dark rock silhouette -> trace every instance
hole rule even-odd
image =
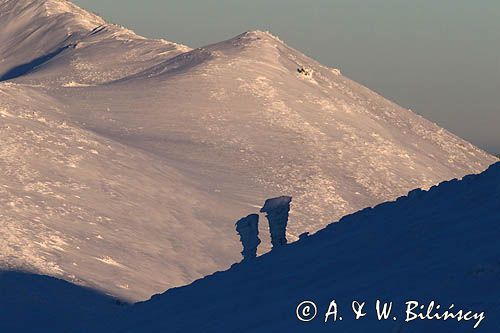
[[[311,71],[303,67],[301,67],[297,69],[297,71],[298,73],[308,77],[312,76],[312,75]]]
[[[245,261],[246,260],[256,258],[257,254],[257,248],[261,241],[258,236],[258,228],[259,216],[256,214],[251,214],[244,218],[243,218],[236,222],[236,231],[238,232],[243,248],[242,254]]]
[[[266,216],[269,222],[269,228],[271,235],[271,242],[274,249],[283,245],[287,245],[286,233],[286,229],[288,221],[290,206],[291,200],[292,202],[292,197],[286,196],[282,196],[280,197],[274,198],[266,200],[266,201],[263,207],[260,211],[266,213]]]

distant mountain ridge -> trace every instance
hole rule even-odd
[[[65,77],[68,68],[75,70],[80,76],[70,78],[76,80],[81,80],[88,84],[96,83],[92,77],[94,68],[91,63],[99,62],[100,75],[107,80],[112,80],[120,78],[120,72],[125,72],[134,68],[147,67],[153,65],[148,61],[155,61],[155,56],[159,59],[169,55],[175,55],[190,49],[186,46],[161,40],[148,40],[123,27],[113,24],[109,24],[97,15],[88,12],[65,0],[46,0],[22,1],[2,0],[0,4],[0,24],[4,32],[0,38],[0,50],[3,60],[0,64],[0,78],[7,79],[17,78],[5,76],[16,67],[32,63],[37,64],[25,74],[35,72],[42,65],[46,68],[50,68],[52,58],[58,56],[58,66],[65,62],[66,71],[55,71],[43,77],[43,81],[57,81]],[[133,46],[137,48],[148,48],[147,53],[140,55],[139,61],[133,62],[130,54],[133,50],[117,53],[110,53],[113,49]],[[66,49],[72,49],[72,53],[78,53],[81,61],[77,64],[68,59]],[[97,43],[100,47],[101,51],[99,57],[91,52],[85,52],[88,46]],[[38,58],[43,60],[39,64],[35,63]]]
[[[292,240],[305,231],[313,232],[346,214],[392,199],[420,186],[426,188],[444,180],[482,171],[497,159],[445,130],[343,76],[339,70],[323,66],[266,32],[250,31],[223,42],[196,49],[167,41],[146,39],[87,12],[64,0],[0,0],[0,95],[0,160],[1,231],[8,236],[0,241],[0,266],[56,276],[132,300],[139,300],[170,287],[182,285],[239,261],[240,244],[233,225],[240,217],[258,211],[266,198],[284,195],[293,196],[288,237]],[[263,239],[262,252],[269,249],[269,239]],[[264,222],[260,232],[267,234]]]

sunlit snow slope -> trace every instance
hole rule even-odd
[[[242,216],[258,211],[266,198],[285,194],[294,197],[288,236],[293,241],[301,232],[318,230],[335,219],[369,205],[392,199],[416,187],[428,187],[440,181],[484,170],[495,158],[415,114],[392,103],[343,76],[338,70],[324,67],[268,33],[257,31],[245,33],[227,41],[193,50],[185,46],[161,40],[148,40],[87,12],[64,0],[0,0],[0,192],[1,266],[57,276],[133,300],[144,299],[154,293],[189,282],[239,260],[240,247],[233,223]],[[265,235],[262,252],[270,247]],[[261,233],[268,233],[265,224],[261,223]]]

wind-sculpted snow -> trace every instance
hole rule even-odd
[[[233,222],[259,209],[265,199],[284,195],[293,197],[287,239],[294,242],[301,233],[320,229],[330,221],[368,206],[395,198],[416,187],[427,188],[443,180],[483,171],[495,158],[415,114],[392,103],[343,76],[338,69],[327,68],[291,48],[269,33],[259,31],[247,32],[229,40],[193,50],[185,46],[162,40],[148,40],[80,9],[65,0],[0,0],[0,87],[0,166],[2,181],[0,223],[7,236],[2,239],[1,267],[21,267],[83,283],[128,299],[144,299],[167,288],[184,284],[239,260],[240,246]],[[270,249],[269,238],[262,238],[261,253]]]

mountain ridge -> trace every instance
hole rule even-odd
[[[73,73],[60,73],[50,76],[41,75],[41,81],[49,80],[56,81],[69,74],[76,81],[69,81],[83,85],[95,83],[89,75],[85,75],[81,81],[82,75],[86,71],[92,70],[92,63],[97,61],[102,63],[101,70],[106,67],[112,67],[106,72],[110,79],[117,79],[118,72],[132,68],[126,63],[131,60],[129,53],[113,55],[114,59],[106,59],[106,54],[114,48],[121,47],[125,44],[131,44],[137,47],[147,47],[150,54],[144,54],[140,62],[133,65],[138,66],[142,62],[146,69],[150,63],[165,58],[171,54],[175,55],[190,49],[186,46],[161,39],[147,39],[122,26],[108,23],[103,19],[80,8],[69,1],[63,0],[47,0],[25,1],[3,0],[0,4],[0,24],[4,25],[5,33],[5,38],[0,37],[0,50],[3,60],[0,64],[0,75],[1,81],[15,79],[21,83],[24,78],[23,74],[31,74],[36,77],[37,72],[43,72],[44,68],[51,68],[50,61],[57,57],[59,62],[66,57],[68,67],[73,67]],[[99,44],[106,52],[99,58],[94,57],[85,50],[94,44]],[[24,83],[39,84],[40,80],[31,79]],[[76,66],[78,60],[80,67]]]

